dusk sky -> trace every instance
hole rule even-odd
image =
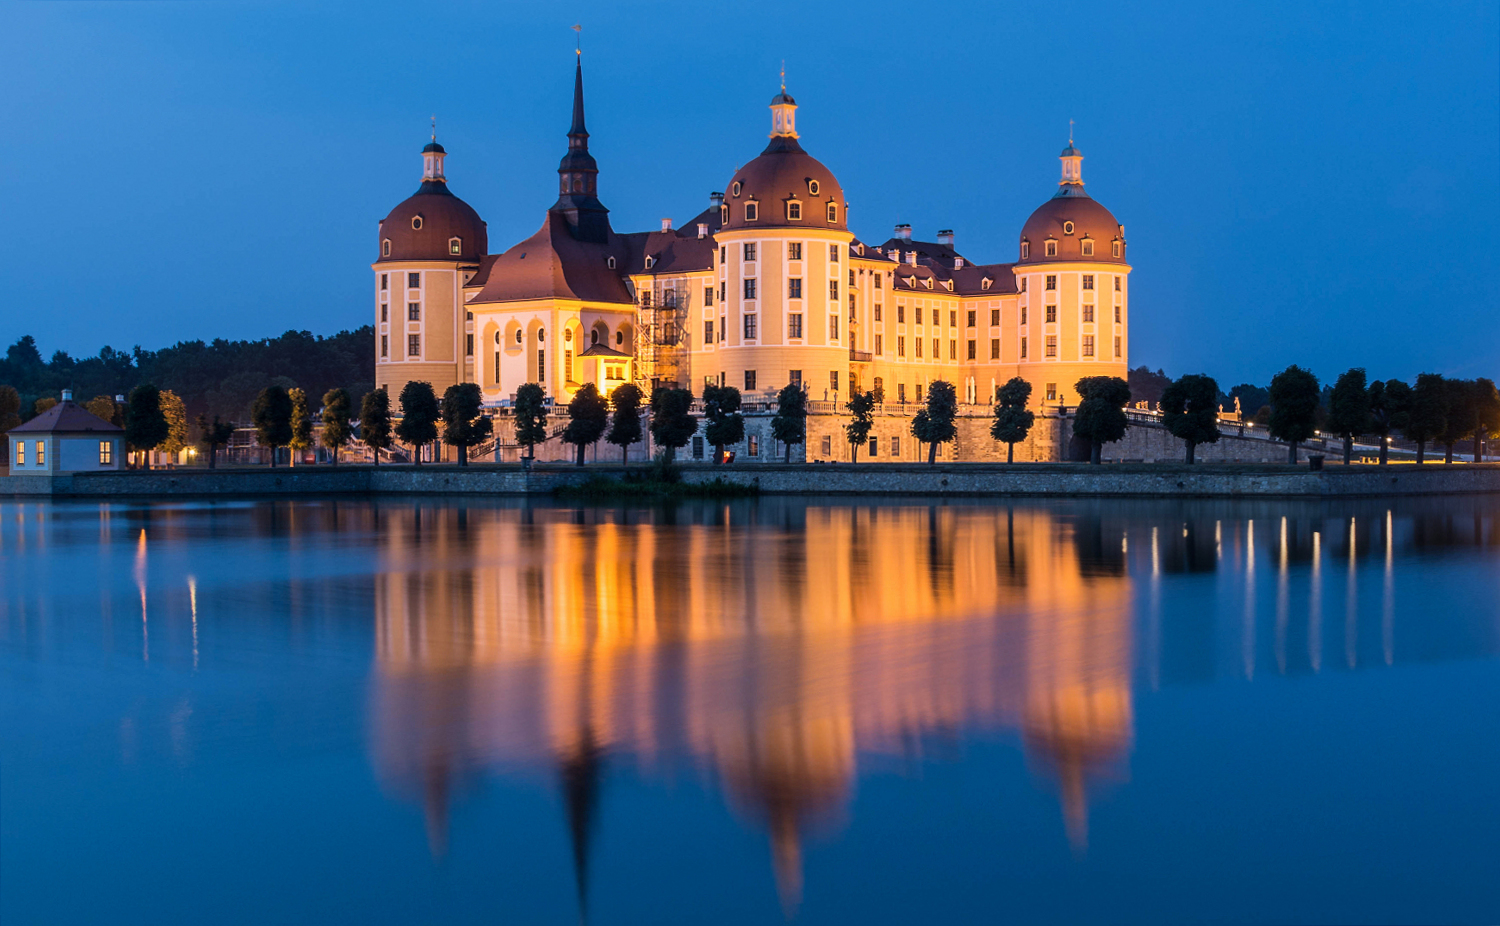
[[[183,339],[272,337],[291,327],[323,334],[370,323],[377,220],[417,188],[429,117],[436,113],[451,187],[486,219],[494,252],[533,233],[552,201],[569,118],[575,22],[582,22],[590,147],[600,163],[600,194],[618,231],[652,229],[666,215],[683,224],[764,145],[783,58],[804,146],[836,173],[850,201],[851,228],[865,241],[882,242],[903,221],[923,240],[950,226],[964,255],[982,262],[1016,260],[1021,224],[1056,188],[1059,154],[1073,118],[1088,191],[1125,223],[1133,272],[1130,364],[1260,383],[1293,361],[1328,379],[1354,364],[1381,378],[1435,371],[1463,377],[1500,375],[1500,234],[1500,16],[1486,3],[1028,4],[574,4],[0,3],[0,250],[9,297],[0,321],[0,347],[34,333],[44,354],[170,344]]]

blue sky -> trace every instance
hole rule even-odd
[[[859,236],[882,241],[896,222],[910,222],[921,238],[954,227],[961,252],[978,261],[1014,260],[1021,223],[1054,190],[1069,118],[1076,120],[1087,188],[1126,225],[1133,268],[1131,363],[1257,383],[1294,361],[1328,378],[1355,364],[1382,378],[1431,370],[1459,376],[1500,375],[1500,297],[1496,293],[1500,164],[1500,20],[1494,3],[1000,4],[408,3],[0,3],[0,265],[6,282],[0,346],[32,332],[45,353],[164,345],[180,339],[265,337],[293,327],[323,334],[368,322],[377,219],[416,189],[429,115],[437,114],[452,187],[488,220],[492,251],[530,235],[551,202],[570,109],[573,23],[583,22],[591,146],[601,165],[600,192],[619,230],[687,220],[764,144],[777,71],[784,58],[805,145],[840,177]]]

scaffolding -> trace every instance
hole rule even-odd
[[[635,380],[648,396],[657,385],[688,386],[687,351],[688,329],[692,288],[688,279],[656,281],[648,288],[640,288],[637,293],[638,312],[635,349]]]

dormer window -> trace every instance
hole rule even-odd
[[[949,291],[953,291],[953,282],[954,281],[950,280],[943,281],[945,289]]]
[[[420,230],[423,225],[423,220],[421,215],[415,215],[411,220],[411,227],[415,230]]]
[[[729,216],[729,207],[726,205],[720,205],[720,221],[721,225],[727,224]]]
[[[1112,242],[1112,251],[1113,257],[1119,259],[1122,255],[1122,242],[1117,239]]]
[[[1046,257],[1056,257],[1058,252],[1057,247],[1058,242],[1054,239],[1049,238],[1045,243],[1045,248],[1044,253]]]
[[[802,205],[800,201],[794,200],[789,200],[786,204],[786,218],[790,221],[800,221],[802,218]]]
[[[1063,224],[1063,232],[1067,235],[1073,235],[1075,227],[1073,221],[1065,221]]]
[[[928,277],[923,279],[923,283],[926,288],[930,290],[933,288],[932,283],[932,278]]]
[[[609,256],[607,259],[607,267],[612,270],[616,269],[617,265],[616,258],[613,256]]]
[[[1020,247],[1020,255],[1022,260],[1026,260],[1029,259],[1029,240],[1022,239]]]
[[[809,179],[807,183],[809,194],[815,196],[819,194],[820,189],[820,185],[818,181],[814,179]]]
[[[382,257],[389,257],[391,253],[391,243],[390,239],[382,239]]]
[[[752,201],[745,204],[745,221],[758,221],[758,203]]]
[[[731,192],[734,197],[740,197],[742,190],[742,182],[735,180],[731,187]]]
[[[827,221],[830,223],[838,223],[838,208],[837,204],[831,202],[827,204]]]
[[[993,280],[988,277],[983,277],[981,283],[981,288],[986,291],[990,290]]]
[[[1085,257],[1090,257],[1094,256],[1094,243],[1092,239],[1086,237],[1081,240],[1081,255]]]
[[[462,240],[458,237],[449,238],[449,249],[451,255],[460,255],[462,252]]]

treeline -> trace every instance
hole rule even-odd
[[[105,346],[96,357],[75,358],[60,350],[45,360],[29,334],[11,345],[0,362],[0,385],[12,386],[18,393],[23,421],[38,413],[37,400],[56,399],[63,389],[71,389],[80,403],[97,396],[127,396],[139,385],[151,384],[182,399],[188,419],[195,420],[199,415],[218,416],[225,421],[249,423],[254,398],[269,385],[302,389],[306,395],[320,397],[333,388],[345,388],[356,402],[374,387],[374,331],[371,325],[321,338],[305,331],[289,331],[279,337],[244,341],[184,341],[153,352],[138,346],[127,352]]]

